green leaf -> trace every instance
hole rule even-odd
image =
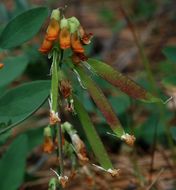
[[[3,61],[4,65],[3,69],[0,70],[0,79],[1,77],[0,83],[0,87],[1,87],[5,86],[9,84],[19,76],[23,73],[27,66],[29,60],[28,59],[26,56],[19,56],[15,57],[11,57],[7,58]]]
[[[106,119],[107,123],[111,126],[112,129],[120,139],[123,134],[124,134],[124,131],[118,119],[111,106],[108,102],[105,96],[102,91],[90,77],[84,71],[81,67],[75,67],[75,69],[78,73],[83,84],[87,89],[92,98],[99,109],[102,113]]]
[[[176,63],[176,46],[167,46],[169,47],[165,47],[163,50],[163,54],[171,61],[175,63]]]
[[[49,95],[50,87],[50,81],[36,81],[34,82],[26,83],[11,90],[10,90],[0,97],[0,121],[6,123],[6,124],[10,122],[9,126],[5,128],[0,130],[0,133],[2,133],[18,124],[29,117],[30,116],[44,103]]]
[[[172,136],[175,141],[176,141],[176,126],[174,126],[170,128],[170,131]]]
[[[130,100],[128,96],[124,95],[121,95],[117,96],[111,96],[109,99],[110,102],[116,113],[120,114],[119,115],[124,113],[130,106]]]
[[[0,189],[3,190],[17,190],[23,181],[23,177],[24,177],[26,161],[27,153],[27,139],[25,135],[21,135],[12,143],[7,151],[3,156],[0,161]]]
[[[175,76],[170,76],[163,79],[162,82],[165,86],[176,86],[176,76],[174,75]]]
[[[162,119],[159,120],[158,114],[155,113],[151,115],[140,127],[141,128],[136,128],[135,130],[135,134],[138,140],[139,138],[141,139],[146,142],[146,143],[150,145],[152,144],[154,140],[155,129],[157,126],[157,137],[158,141],[162,139],[162,137],[165,133],[164,125],[165,125],[163,121],[162,120]]]
[[[25,132],[27,133],[25,133],[28,138],[28,152],[32,151],[35,147],[42,144],[43,140],[43,128],[38,128],[36,129],[31,129],[27,131]],[[30,140],[31,139],[33,140]]]
[[[32,9],[31,9],[20,14],[10,21],[2,32],[0,36],[0,48],[4,49],[8,49],[16,47],[31,39],[39,30],[44,22],[48,15],[48,9],[45,7],[40,7]]]
[[[74,107],[81,123],[86,135],[88,140],[95,155],[98,161],[103,168],[107,169],[111,168],[112,169],[113,167],[111,162],[103,145],[101,140],[96,131],[91,121],[87,112],[81,103],[75,95],[74,97]]]
[[[11,131],[9,131],[5,133],[0,136],[0,146],[4,144],[8,139],[11,135]],[[7,127],[5,123],[0,123],[0,129],[3,128]]]
[[[89,59],[88,62],[95,72],[110,83],[116,87],[118,87],[120,90],[133,98],[138,99],[142,101],[150,103],[157,102],[162,102],[162,100],[161,99],[154,96],[141,87],[129,78],[125,76],[117,70],[116,70],[109,65],[95,59]]]

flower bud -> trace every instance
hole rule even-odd
[[[1,70],[4,66],[4,64],[2,63],[0,63],[0,68]]]
[[[54,149],[54,144],[52,140],[51,130],[50,127],[46,127],[44,130],[44,136],[43,151],[46,153],[52,153]]]
[[[52,129],[48,126],[44,128],[44,136],[47,137],[51,137],[52,135],[51,130]]]
[[[63,18],[60,23],[60,26],[61,30],[59,35],[60,47],[61,49],[65,49],[70,48],[70,34],[68,20],[64,18]]]
[[[60,19],[60,10],[58,9],[54,9],[51,14],[50,18],[53,19],[57,20],[58,22]]]

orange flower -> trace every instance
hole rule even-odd
[[[39,47],[39,51],[43,53],[47,53],[52,49],[52,45],[53,45],[52,41],[50,41],[45,38],[43,41],[43,42],[40,48]]]
[[[47,40],[52,41],[56,40],[59,34],[60,27],[59,26],[59,22],[53,18],[52,18],[47,29],[47,33],[46,38]]]
[[[70,34],[69,27],[67,19],[63,18],[61,21],[60,25],[61,29],[59,36],[60,46],[61,49],[65,49],[70,48]]]
[[[79,53],[83,53],[84,51],[84,49],[80,41],[77,30],[76,32],[72,33],[71,36],[71,45],[74,52]]]
[[[2,63],[0,63],[0,68],[1,70],[4,66],[4,64]]]
[[[47,136],[46,136],[44,140],[43,149],[44,152],[47,153],[52,153],[54,149],[54,144],[51,137]]]

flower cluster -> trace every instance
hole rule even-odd
[[[53,10],[51,15],[49,24],[46,33],[45,37],[39,51],[46,54],[50,52],[54,46],[58,46],[59,44],[60,49],[65,50],[69,48],[71,48],[73,52],[73,54],[72,59],[73,59],[75,63],[77,63],[81,60],[87,60],[87,58],[84,53],[85,51],[83,45],[88,45],[91,41],[92,35],[91,33],[87,34],[76,17],[71,17],[67,19],[62,15],[60,13],[59,9],[54,9],[56,10]]]

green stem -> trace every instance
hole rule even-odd
[[[51,86],[51,106],[53,111],[55,112],[59,111],[57,110],[58,108],[58,89],[59,83],[58,68],[58,64],[60,57],[58,54],[57,50],[53,50],[53,56],[52,69],[51,67],[52,71]]]
[[[63,154],[62,139],[62,130],[61,126],[57,125],[58,127],[57,126],[58,130],[58,143],[59,153],[59,157],[60,171],[60,175],[63,176],[64,176],[64,167],[63,158]]]
[[[59,92],[58,94],[59,84],[59,65],[61,61],[62,56],[60,52],[58,52],[58,49],[54,49],[53,52],[52,72],[51,85],[51,108],[54,113],[58,113],[58,100]],[[59,171],[61,176],[65,175],[64,174],[63,159],[62,138],[62,133],[61,126],[59,124],[55,124],[57,125],[54,125],[54,134],[57,138],[58,136],[58,147],[56,151],[57,151],[57,155],[59,155]]]

